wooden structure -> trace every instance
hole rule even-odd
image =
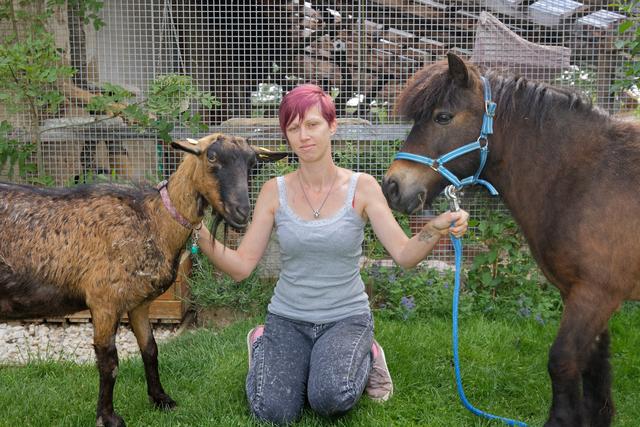
[[[251,32],[238,44],[226,44],[224,58],[246,58],[248,53],[260,49],[247,71],[237,78],[237,67],[221,66],[222,70],[231,70],[232,75],[220,74],[216,84],[241,85],[233,90],[235,94],[245,93],[245,98],[228,104],[247,111],[251,91],[256,90],[259,81],[270,81],[281,86],[286,91],[299,82],[289,76],[297,76],[300,81],[315,82],[326,88],[340,88],[336,103],[340,117],[349,113],[366,118],[367,103],[375,100],[377,105],[387,102],[391,106],[404,82],[422,66],[442,58],[449,49],[469,59],[473,53],[476,28],[481,12],[488,11],[518,35],[529,42],[546,46],[563,47],[571,50],[571,64],[596,68],[598,76],[598,103],[608,109],[613,102],[609,92],[616,65],[622,61],[622,56],[613,46],[617,25],[625,18],[605,1],[589,0],[576,1],[570,0],[461,0],[450,2],[434,0],[373,0],[364,6],[340,0],[307,2],[299,1],[289,3],[265,2],[264,12],[257,12],[247,5],[247,13],[254,13],[244,23]],[[345,109],[346,101],[355,94],[362,95],[366,101],[354,113]],[[227,5],[216,6],[218,12],[241,12],[233,1]],[[215,21],[224,28],[235,29],[239,22]],[[247,116],[246,112],[230,111],[222,120],[235,116]],[[189,52],[189,40],[183,39],[183,50]],[[270,27],[288,29],[282,32],[269,32]],[[280,71],[273,73],[269,70],[276,62]],[[227,88],[217,92],[224,98]],[[275,107],[265,114],[275,115]]]

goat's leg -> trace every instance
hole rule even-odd
[[[581,292],[582,288],[574,286],[572,293],[564,302],[565,306],[558,334],[549,352],[548,368],[552,384],[552,404],[548,421],[545,423],[545,427],[557,427],[561,426],[574,427],[582,426],[585,421],[583,417],[582,392],[581,385],[582,375],[591,359],[594,349],[592,345],[596,338],[606,327],[609,318],[613,310],[614,304],[607,304],[608,297],[604,295],[595,295],[591,292]]]
[[[124,420],[114,411],[113,404],[113,392],[118,370],[118,357],[115,342],[115,337],[117,330],[120,316],[116,313],[105,310],[91,310],[94,332],[94,345],[100,380],[98,401],[97,406],[96,425],[107,427],[120,427],[125,426]]]
[[[149,304],[143,304],[128,312],[130,321],[142,355],[147,383],[147,390],[150,401],[158,408],[169,409],[176,406],[176,402],[168,395],[164,391],[159,378],[158,361],[158,350],[149,321]]]
[[[609,350],[610,340],[608,328],[596,337],[595,347],[584,371],[582,375],[583,385],[583,398],[584,414],[589,426],[594,427],[606,427],[610,425],[615,411],[611,393],[611,384],[612,380],[611,371],[611,367],[609,361]]]

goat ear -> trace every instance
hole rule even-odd
[[[448,52],[447,56],[449,68],[449,74],[455,83],[464,88],[468,87],[469,80],[467,68],[463,60],[452,52]]]
[[[176,149],[190,153],[195,155],[199,155],[203,152],[202,148],[198,145],[198,141],[192,139],[183,141],[175,141],[171,142],[171,146]]]
[[[282,159],[288,156],[290,154],[286,152],[278,152],[272,151],[262,147],[256,146],[252,146],[252,148],[257,155],[258,161],[263,162],[274,162]]]

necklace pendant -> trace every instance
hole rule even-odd
[[[319,218],[320,214],[319,211],[314,210],[313,213],[313,215],[315,219]]]

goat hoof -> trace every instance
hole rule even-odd
[[[156,408],[164,410],[168,410],[172,409],[176,406],[176,402],[168,395],[163,393],[157,396],[149,396],[149,399]]]
[[[118,416],[115,412],[114,414],[108,415],[99,416],[96,421],[96,427],[127,427],[122,417]]]

